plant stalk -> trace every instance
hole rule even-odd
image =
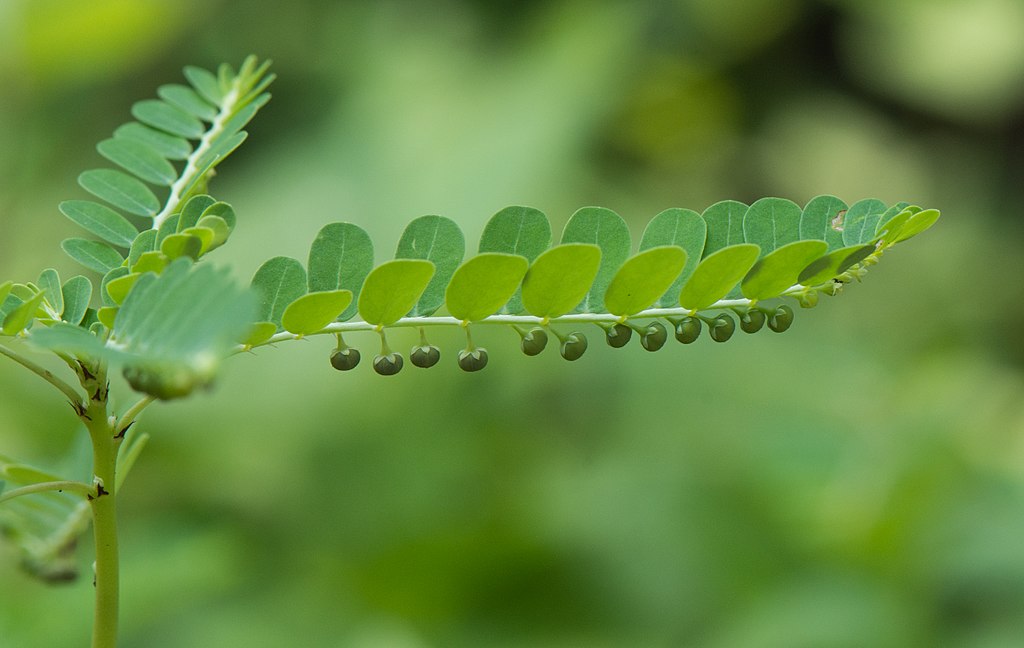
[[[94,456],[94,473],[96,480],[96,493],[89,499],[92,510],[96,557],[95,566],[95,585],[96,593],[92,648],[116,648],[119,606],[119,563],[117,521],[116,462],[120,438],[115,437],[116,432],[107,415],[107,399],[104,371],[96,381],[104,386],[89,392],[93,394],[89,407],[83,416],[91,438]]]

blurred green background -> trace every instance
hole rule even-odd
[[[381,379],[366,367],[339,375],[326,362],[332,342],[322,338],[232,359],[213,393],[148,410],[143,423],[153,437],[122,497],[124,647],[638,647],[775,648],[947,646],[994,648],[1024,646],[1024,347],[1021,343],[1024,170],[1024,5],[1018,0],[821,0],[535,1],[231,2],[211,0],[2,0],[0,9],[0,277],[27,281],[52,264],[66,276],[79,271],[57,246],[77,229],[55,210],[62,199],[85,197],[74,181],[80,170],[105,164],[93,148],[163,83],[180,82],[182,65],[241,61],[249,52],[273,59],[279,78],[243,149],[222,167],[212,191],[240,214],[234,243],[213,257],[245,282],[264,259],[283,253],[303,259],[318,228],[345,219],[369,230],[384,261],[406,222],[425,213],[444,214],[463,225],[472,248],[488,217],[510,203],[539,207],[559,229],[575,208],[596,203],[619,211],[638,234],[660,209],[779,194],[802,203],[818,193],[908,201],[945,212],[937,228],[886,256],[861,285],[798,315],[792,330],[645,353],[638,344],[613,352],[591,331],[591,351],[574,365],[549,352],[526,359],[507,330],[481,332],[492,362],[482,374],[464,375],[454,366],[455,334],[437,336],[446,356],[438,368]],[[91,619],[91,579],[56,588],[38,584],[19,572],[12,547],[0,544],[0,647],[83,646]],[[0,364],[0,451],[53,466],[84,437],[64,403],[41,381],[5,361]],[[376,342],[370,335],[351,340],[372,356]],[[80,560],[88,575],[88,539]]]

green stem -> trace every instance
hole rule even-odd
[[[95,489],[86,484],[75,481],[54,481],[32,484],[4,492],[0,497],[0,503],[23,496],[38,493],[52,491],[57,491],[61,492],[66,491],[79,495],[84,498],[91,497],[96,493]]]
[[[117,524],[116,459],[121,439],[115,436],[114,426],[108,418],[105,382],[105,371],[100,371],[95,381],[105,387],[90,391],[94,396],[83,417],[92,441],[94,457],[94,473],[97,480],[98,494],[90,500],[92,510],[96,557],[95,568],[95,580],[96,594],[92,648],[115,648],[117,641],[119,594],[119,566]]]

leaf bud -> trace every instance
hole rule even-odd
[[[521,346],[523,353],[528,356],[535,356],[541,353],[545,348],[548,341],[547,333],[541,328],[533,328],[522,337]]]
[[[605,331],[606,335],[606,341],[609,346],[615,348],[621,348],[627,344],[631,339],[632,331],[630,327],[621,323],[617,323]]]
[[[330,359],[331,366],[340,371],[347,371],[355,368],[359,363],[361,358],[360,353],[357,349],[349,347],[335,349],[331,354]]]
[[[676,323],[675,328],[675,338],[680,342],[684,344],[689,344],[695,341],[699,337],[702,327],[700,319],[689,316]]]
[[[581,333],[577,332],[573,332],[566,337],[562,342],[560,348],[560,353],[565,360],[574,361],[580,358],[584,353],[588,346],[587,338]]]
[[[745,333],[752,334],[758,332],[764,325],[766,321],[766,316],[763,310],[752,308],[740,316],[740,327]]]
[[[474,372],[482,369],[488,364],[488,354],[485,348],[479,347],[471,349],[465,349],[460,351],[458,355],[458,363],[461,369],[467,372]]]
[[[791,325],[794,317],[792,309],[785,305],[779,305],[768,321],[768,326],[772,331],[780,333],[786,331]]]
[[[402,355],[395,352],[391,352],[383,355],[378,355],[374,358],[373,365],[374,370],[379,374],[383,376],[388,376],[397,374],[402,368],[404,363]]]
[[[648,325],[645,331],[641,336],[641,343],[644,349],[652,352],[661,349],[664,345],[667,339],[667,330],[661,322],[655,321]]]
[[[440,359],[440,351],[438,347],[431,345],[421,345],[412,349],[410,353],[410,360],[414,366],[421,368],[429,368],[437,364]]]
[[[714,319],[709,325],[709,334],[715,342],[726,342],[731,338],[735,330],[735,321],[728,315],[723,313],[718,315]]]

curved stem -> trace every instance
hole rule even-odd
[[[82,396],[78,393],[67,383],[48,370],[9,348],[0,344],[0,354],[8,357],[35,373],[55,387],[68,397],[72,404],[76,406],[80,406],[82,402]]]
[[[86,498],[96,495],[96,490],[88,485],[81,482],[73,481],[52,481],[32,484],[7,491],[0,495],[0,503],[2,503],[23,496],[38,493],[53,491],[63,492],[66,491]]]

